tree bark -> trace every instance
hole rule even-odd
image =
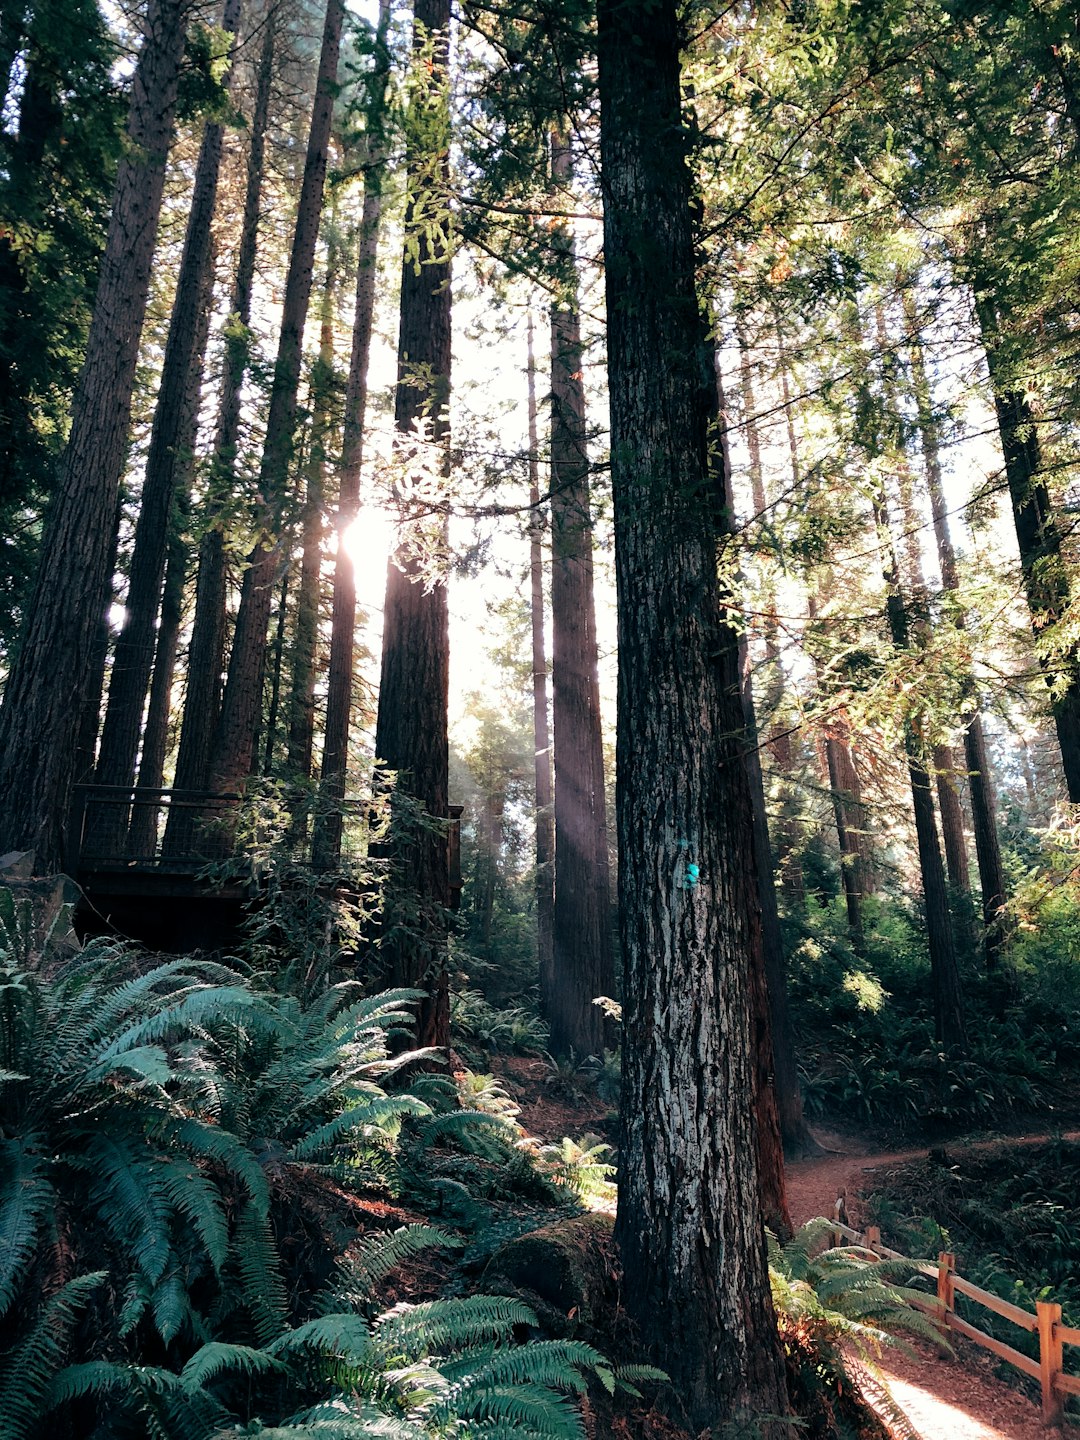
[[[135,533],[123,624],[115,646],[97,769],[97,783],[125,786],[133,782],[149,681],[153,665],[158,616],[178,471],[183,467],[184,427],[188,412],[192,372],[196,364],[203,297],[212,260],[212,229],[223,145],[224,125],[212,121],[205,128],[196,170],[175,297],[168,332]],[[222,27],[235,38],[239,26],[242,0],[225,0]]]
[[[274,3],[267,14],[256,80],[243,213],[231,305],[230,323],[226,333],[224,370],[210,479],[212,505],[218,506],[233,494],[235,483],[235,464],[240,428],[243,387],[249,360],[249,326],[261,203],[266,134],[274,64],[278,11]],[[187,688],[174,781],[178,789],[205,790],[210,785],[213,741],[219,717],[225,659],[227,566],[222,520],[215,518],[200,541],[194,617],[187,666]],[[192,813],[176,811],[169,816],[164,844],[165,853],[181,853],[191,843]]]
[[[1045,481],[1041,477],[1041,454],[1037,423],[1024,392],[1012,387],[1000,359],[999,319],[991,296],[980,291],[976,276],[975,304],[985,349],[1020,556],[1022,578],[1035,637],[1038,659],[1051,691],[1051,708],[1057,733],[1069,801],[1080,804],[1080,657],[1074,644],[1063,655],[1050,654],[1038,643],[1043,630],[1061,621],[1070,603],[1071,585],[1062,550],[1061,535]]]
[[[36,870],[45,874],[61,863],[64,852],[63,828],[69,812],[78,727],[91,681],[91,659],[111,579],[108,569],[120,481],[126,457],[133,387],[173,124],[189,7],[186,0],[150,0],[133,86],[128,125],[129,144],[120,165],[84,365],[73,406],[71,430],[47,524],[39,568],[22,643],[8,679],[0,719],[0,792],[5,796],[0,826],[0,850],[34,850]]]
[[[212,766],[213,788],[222,794],[238,790],[253,769],[269,620],[274,588],[282,567],[281,513],[293,454],[303,337],[311,293],[314,261],[328,158],[345,0],[328,0],[302,184],[282,308],[282,321],[258,485],[264,508],[261,522],[265,533],[249,557],[235,629]]]
[[[982,900],[984,953],[988,972],[996,967],[1005,938],[1005,909],[1007,893],[995,812],[993,776],[989,768],[980,709],[972,675],[964,677],[962,698],[971,707],[964,734],[964,750]],[[939,435],[919,332],[914,297],[908,292],[905,296],[905,314],[908,330],[908,344],[924,462],[924,471],[930,501],[943,590],[948,597],[954,622],[959,629],[966,628],[966,616],[959,599],[959,578],[942,483]]]
[[[554,825],[552,768],[548,706],[548,677],[544,627],[543,526],[540,505],[537,409],[533,322],[530,310],[527,333],[528,428],[529,440],[531,618],[535,796],[535,847],[538,969],[541,999],[546,1012],[554,984]]]
[[[380,0],[375,60],[368,112],[368,145],[363,208],[359,243],[350,365],[346,389],[336,525],[338,540],[334,574],[327,702],[321,775],[324,804],[316,821],[312,857],[317,868],[331,869],[339,862],[342,836],[341,801],[345,794],[354,673],[355,581],[352,562],[342,538],[358,512],[378,251],[386,161],[385,119],[389,56],[386,40],[390,17],[389,0]]]
[[[450,901],[447,840],[449,627],[446,582],[441,576],[425,583],[419,556],[402,542],[388,564],[376,739],[376,757],[396,776],[381,951],[389,982],[426,989],[427,997],[418,1007],[417,1038],[419,1044],[445,1046],[449,1039],[449,999],[446,960],[447,915]],[[407,126],[405,248],[402,272],[395,422],[401,459],[430,476],[448,473],[451,336],[450,218],[448,205],[450,0],[414,0],[413,83]],[[446,546],[445,511],[430,542]]]
[[[758,1189],[750,1025],[750,956],[760,943],[749,786],[739,740],[742,729],[736,637],[723,612],[716,562],[725,498],[709,454],[717,405],[711,355],[696,299],[690,177],[681,117],[680,34],[672,0],[601,0],[598,34],[613,481],[619,614],[618,773],[619,894],[624,974],[622,1130],[617,1228],[627,1305],[648,1351],[668,1371],[693,1431],[726,1423],[740,1408],[775,1417],[788,1409],[769,1290]],[[759,1434],[786,1435],[787,1423],[763,1418]]]
[[[592,1001],[614,989],[610,925],[610,890],[593,572],[591,507],[576,267],[571,234],[560,226],[553,239],[561,268],[562,295],[551,307],[551,577],[555,870],[553,925],[553,982],[545,999],[553,1054],[581,1058],[603,1052],[604,1014]],[[564,188],[572,179],[568,137],[556,129],[551,132],[552,183]]]

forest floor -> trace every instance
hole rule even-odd
[[[995,1374],[995,1359],[969,1342],[954,1336],[955,1357],[941,1356],[931,1346],[915,1341],[910,1355],[899,1350],[889,1351],[879,1364],[895,1402],[910,1424],[906,1432],[889,1427],[898,1440],[1047,1440],[1039,1409],[1017,1385]],[[887,1186],[890,1169],[926,1158],[929,1146],[886,1149],[858,1134],[818,1130],[824,1153],[787,1165],[787,1193],[792,1219],[797,1226],[816,1216],[832,1216],[838,1194],[845,1194],[849,1223],[858,1228],[864,1221],[862,1196]],[[611,1107],[589,1092],[560,1085],[544,1059],[493,1056],[492,1067],[520,1108],[519,1122],[542,1141],[556,1141],[566,1134],[579,1140],[587,1131],[613,1140]],[[948,1157],[958,1159],[968,1150],[1036,1144],[1050,1138],[1044,1134],[948,1141],[944,1147]],[[1067,1425],[1064,1434],[1080,1440],[1080,1427]],[[1069,1132],[1062,1138],[1080,1141],[1080,1132]]]
[[[1042,1424],[1039,1408],[1014,1386],[994,1374],[996,1363],[988,1353],[954,1336],[956,1357],[940,1356],[928,1345],[914,1343],[912,1356],[893,1350],[879,1363],[893,1397],[920,1440],[1044,1440],[1049,1433]],[[818,1140],[825,1148],[824,1154],[788,1164],[787,1193],[792,1219],[797,1226],[818,1215],[832,1216],[838,1195],[845,1194],[849,1223],[858,1228],[862,1223],[861,1196],[886,1184],[890,1169],[926,1157],[927,1148],[877,1151],[852,1135],[818,1131]],[[1046,1135],[1026,1135],[994,1140],[950,1141],[945,1148],[951,1157],[967,1150],[1033,1144],[1047,1140]],[[1065,1434],[1080,1437],[1079,1428],[1068,1424]],[[1080,1133],[1072,1132],[1063,1138],[1080,1140]]]

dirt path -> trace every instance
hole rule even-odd
[[[890,1351],[880,1364],[894,1399],[921,1440],[1046,1440],[1057,1433],[1043,1428],[1039,1409],[1018,1390],[995,1376],[990,1355],[961,1340],[956,1359],[937,1356],[930,1347],[918,1346],[916,1358]],[[818,1215],[831,1216],[838,1194],[845,1194],[849,1222],[858,1228],[863,1220],[860,1195],[872,1190],[890,1168],[926,1157],[926,1147],[904,1151],[874,1152],[850,1137],[819,1133],[818,1138],[827,1149],[823,1155],[789,1164],[787,1171],[787,1193],[793,1221],[798,1225]],[[1003,1140],[948,1144],[949,1154],[1004,1145],[1037,1144],[1047,1136],[1022,1136]],[[1070,1424],[1065,1433],[1076,1437],[1080,1432]],[[1064,1138],[1080,1139],[1075,1131]]]

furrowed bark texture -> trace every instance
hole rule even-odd
[[[1041,475],[1042,462],[1036,418],[1023,391],[1012,387],[999,359],[999,320],[991,297],[976,290],[975,302],[986,355],[1019,550],[1022,576],[1036,642],[1044,629],[1060,621],[1070,604],[1070,581],[1062,550],[1062,536],[1045,481]],[[1065,653],[1048,653],[1038,646],[1038,659],[1051,690],[1051,708],[1057,733],[1069,801],[1080,804],[1080,659],[1074,646]]]
[[[446,925],[450,899],[446,823],[448,816],[448,713],[449,643],[447,590],[443,579],[424,583],[416,557],[400,548],[388,565],[376,741],[376,757],[396,775],[390,855],[391,872],[385,895],[382,954],[390,983],[426,989],[427,997],[418,1008],[417,1039],[421,1045],[447,1045],[449,1037],[449,1006],[446,964]],[[430,440],[424,459],[428,470],[446,466],[451,354],[451,304],[448,214],[445,207],[448,175],[448,117],[447,77],[450,0],[416,0],[414,11],[414,83],[408,125],[406,243],[401,286],[398,381],[394,414],[403,459],[420,443],[415,432],[425,416]],[[410,253],[410,243],[419,244],[419,264]]]
[[[598,34],[619,634],[618,775],[619,890],[624,972],[622,1129],[617,1230],[627,1305],[651,1354],[668,1371],[693,1429],[724,1423],[741,1407],[778,1416],[788,1409],[767,1276],[758,1189],[749,1016],[749,961],[760,924],[753,869],[753,822],[743,753],[736,636],[722,617],[716,550],[724,498],[709,460],[709,428],[717,413],[712,365],[695,293],[691,192],[680,113],[679,37],[674,4],[640,0],[602,0]],[[760,1434],[784,1434],[788,1426],[765,1420]]]
[[[72,410],[72,426],[46,528],[41,559],[21,646],[8,680],[0,720],[0,850],[34,849],[38,872],[47,873],[63,861],[63,827],[68,814],[79,724],[91,679],[92,655],[111,579],[108,568],[119,487],[127,450],[132,394],[173,123],[189,6],[185,0],[151,0],[133,86],[128,125],[129,145],[120,165],[84,365]]]
[[[245,197],[231,307],[235,322],[226,337],[224,373],[211,471],[212,493],[219,503],[231,495],[235,482],[235,463],[240,427],[243,386],[249,359],[247,330],[251,317],[251,301],[257,245],[267,126],[276,36],[277,6],[267,16],[257,75],[246,176]],[[220,711],[226,639],[226,600],[227,572],[224,533],[219,520],[206,531],[200,541],[194,617],[187,664],[187,689],[174,782],[179,789],[204,790],[209,786],[213,742]],[[190,817],[170,814],[165,837],[165,850],[183,850],[191,833]]]
[[[321,775],[323,793],[330,802],[342,800],[345,794],[354,672],[354,635],[356,620],[355,580],[352,559],[342,543],[343,535],[358,514],[378,252],[386,162],[383,129],[389,60],[386,38],[390,15],[388,0],[381,0],[378,32],[379,44],[368,115],[369,146],[359,244],[349,372],[346,387],[336,524],[338,540],[334,574],[327,700]],[[341,810],[330,803],[316,819],[312,856],[317,868],[333,868],[340,856],[342,832]]]
[[[268,626],[274,590],[282,565],[280,518],[294,446],[303,337],[312,286],[314,261],[328,157],[345,0],[328,0],[304,171],[282,310],[282,321],[258,485],[266,509],[261,521],[266,533],[249,557],[235,629],[212,766],[214,789],[225,793],[237,790],[252,770],[258,726]]]
[[[541,998],[546,1010],[554,984],[553,940],[554,889],[554,825],[552,771],[548,706],[548,678],[544,626],[543,528],[540,507],[538,435],[533,323],[531,311],[528,317],[527,342],[528,419],[529,435],[531,629],[535,776],[535,846],[538,968]]]
[[[204,293],[212,263],[212,233],[225,126],[213,122],[206,125],[196,169],[179,273],[167,339],[136,525],[123,625],[115,645],[97,770],[99,784],[126,785],[132,784],[156,642],[156,630],[178,472],[183,468],[192,373],[197,364]],[[221,26],[235,37],[240,21],[242,0],[226,0]]]
[[[592,1001],[613,991],[613,959],[609,927],[610,890],[593,570],[591,506],[576,267],[571,234],[560,228],[554,239],[563,267],[564,297],[551,307],[551,578],[555,868],[552,983],[544,1002],[555,1055],[585,1057],[603,1050],[603,1013]],[[564,187],[572,179],[568,137],[555,130],[551,139],[553,182]]]
[[[988,760],[978,699],[973,678],[969,672],[963,680],[963,698],[970,710],[963,739],[977,861],[982,899],[984,952],[988,971],[996,967],[1004,940],[1004,909],[1007,893],[995,812],[993,779]],[[925,477],[930,501],[943,590],[948,597],[954,624],[960,629],[966,628],[967,617],[958,598],[959,580],[942,480],[939,434],[919,331],[914,295],[907,291],[904,303],[911,365],[923,455]]]

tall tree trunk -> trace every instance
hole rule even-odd
[[[617,1228],[627,1305],[648,1350],[669,1373],[693,1431],[727,1422],[740,1407],[771,1417],[786,1413],[787,1401],[769,1289],[758,1188],[750,1024],[751,953],[760,942],[749,785],[740,745],[742,723],[736,635],[725,618],[715,560],[726,497],[709,454],[717,408],[711,357],[695,291],[692,191],[681,114],[680,35],[673,0],[601,0],[598,34],[613,481],[619,614],[618,773],[619,894],[624,974],[622,1130]],[[762,1420],[761,1435],[787,1434],[787,1422]]]
[[[428,996],[418,1009],[417,1038],[421,1045],[447,1045],[449,1037],[449,1002],[446,963],[446,924],[450,898],[447,842],[449,626],[446,584],[442,577],[425,584],[417,555],[402,544],[388,564],[375,754],[396,777],[391,840],[391,872],[385,891],[382,955],[391,984],[424,987]],[[415,458],[423,472],[447,474],[451,349],[450,222],[448,192],[450,0],[414,0],[413,83],[407,120],[407,186],[395,419],[402,462]],[[445,517],[433,541],[446,544]],[[426,421],[428,439],[416,433]]]
[[[782,720],[774,728],[768,743],[784,783],[781,803],[783,812],[777,831],[777,847],[781,885],[791,904],[801,909],[805,901],[798,847],[798,829],[790,810],[789,794],[793,769],[791,737]],[[750,458],[749,474],[753,507],[757,516],[764,517],[767,506],[759,436],[756,421],[756,400],[748,341],[743,320],[737,314],[735,325],[740,357],[740,379],[744,416],[744,431]],[[764,615],[763,632],[769,684],[764,700],[768,716],[776,716],[784,698],[775,592],[771,583],[767,583],[763,592]],[[793,465],[797,468],[797,448],[793,448]],[[790,416],[792,446],[795,446],[793,423]]]
[[[132,395],[173,123],[189,7],[186,0],[150,0],[141,50],[133,82],[127,145],[120,165],[85,360],[73,406],[71,430],[47,524],[39,568],[21,646],[9,675],[0,716],[0,791],[5,797],[0,823],[0,850],[33,849],[37,871],[46,873],[60,863],[64,854],[63,828],[69,812],[78,727],[91,681],[91,660],[111,579],[108,569],[119,486],[127,452]]]
[[[312,286],[313,269],[328,158],[345,0],[328,0],[302,184],[282,308],[282,320],[258,485],[265,509],[261,518],[264,534],[249,557],[235,629],[212,764],[213,788],[222,793],[236,792],[253,769],[269,622],[274,588],[282,567],[281,515],[293,454],[303,337]]]
[[[285,647],[285,638],[290,580],[290,566],[286,561],[280,579],[280,589],[274,638],[270,651],[269,696],[266,711],[266,728],[262,764],[262,774],[267,777],[272,776],[275,769],[275,757],[278,735],[278,726]],[[257,749],[258,730],[252,737],[253,755]]]
[[[213,298],[213,257],[204,278],[192,366],[177,441],[178,453],[168,551],[161,602],[154,667],[150,687],[135,797],[128,834],[128,854],[145,857],[156,853],[159,808],[138,795],[138,789],[155,790],[163,786],[172,693],[188,559],[187,523],[190,507],[190,489],[197,436],[203,372],[209,333]]]
[[[232,297],[230,323],[226,333],[224,370],[210,477],[212,509],[231,498],[235,485],[235,463],[240,430],[243,387],[249,363],[249,327],[261,204],[266,134],[273,76],[278,17],[277,5],[273,2],[266,17],[258,67],[247,164],[245,196]],[[227,567],[223,522],[216,516],[200,540],[194,616],[188,654],[186,695],[175,774],[175,788],[202,791],[210,785],[213,742],[219,717],[225,653]],[[190,810],[170,812],[163,848],[166,853],[181,853],[191,845],[195,818]]]
[[[1022,577],[1035,636],[1039,662],[1053,693],[1051,704],[1070,803],[1080,803],[1080,657],[1074,644],[1063,654],[1048,654],[1039,641],[1043,630],[1061,621],[1070,603],[1071,585],[1062,550],[1061,535],[1045,481],[1041,478],[1041,455],[1037,422],[1027,399],[1006,374],[1000,358],[1000,322],[991,296],[982,291],[976,276],[975,301],[988,367],[1020,555]]]
[[[352,562],[342,538],[357,514],[365,427],[369,364],[386,159],[385,121],[389,55],[386,38],[390,17],[389,0],[380,0],[375,60],[368,111],[368,143],[363,210],[360,231],[350,365],[346,388],[336,524],[338,543],[334,574],[327,702],[321,777],[326,804],[316,822],[312,858],[318,868],[330,869],[339,861],[342,836],[341,801],[345,794],[354,673],[355,581]]]
[[[922,878],[928,947],[930,956],[936,1038],[948,1051],[965,1054],[968,1046],[962,989],[953,938],[944,867],[935,820],[931,780],[921,757],[920,740],[909,720],[905,725],[905,746],[912,796],[920,870]],[[881,549],[883,573],[886,585],[886,612],[892,642],[898,654],[910,650],[909,624],[889,521],[886,498],[882,486],[873,497],[874,517]]]
[[[763,987],[754,985],[755,1054],[757,1073],[757,1117],[762,1205],[767,1223],[777,1234],[788,1235],[793,1228],[787,1207],[782,1156],[806,1155],[820,1150],[805,1121],[788,999],[786,966],[778,909],[754,699],[752,668],[746,625],[738,626],[738,650],[745,752],[753,816],[754,860],[761,914],[761,968]],[[720,419],[720,462],[723,467],[726,504],[730,525],[734,525],[735,505],[723,382],[718,351],[715,356],[717,406]],[[750,464],[760,466],[760,451],[755,427]],[[747,421],[753,413],[751,396],[744,391]],[[753,502],[760,511],[763,507],[763,494]],[[763,489],[759,468],[755,487]],[[736,586],[743,586],[741,571],[736,577]]]
[[[603,1050],[603,1013],[592,1001],[614,989],[610,928],[610,892],[593,571],[592,526],[576,266],[571,234],[561,227],[554,235],[564,293],[551,307],[551,434],[552,654],[555,864],[553,928],[553,981],[546,998],[553,1053],[583,1057]],[[564,188],[572,180],[569,138],[557,129],[550,135],[553,184]]]
[[[541,999],[546,1012],[554,985],[554,824],[552,770],[548,708],[548,679],[544,629],[543,526],[540,504],[536,379],[532,312],[528,312],[527,345],[528,415],[529,456],[531,621],[535,794],[535,844],[538,968]]]
[[[287,769],[291,778],[306,780],[311,777],[315,723],[315,692],[320,602],[324,503],[326,486],[327,462],[333,435],[334,345],[333,341],[338,259],[336,203],[330,213],[325,280],[320,321],[320,345],[310,384],[311,422],[306,468],[306,492],[301,517],[302,555],[291,659]]]
[[[982,720],[973,678],[969,673],[963,680],[963,698],[970,708],[963,739],[977,860],[982,898],[984,951],[988,971],[996,967],[1005,938],[1005,908],[1007,893],[995,812],[993,776],[989,768]],[[941,579],[955,625],[960,629],[966,628],[967,618],[959,599],[959,578],[942,482],[939,434],[919,331],[915,297],[909,290],[904,299],[908,344],[928,494],[930,500]]]
[[[203,297],[212,260],[212,231],[225,126],[212,122],[205,127],[193,189],[138,512],[123,623],[114,651],[106,713],[99,752],[97,782],[122,786],[132,784],[155,648],[157,621],[178,469],[183,466],[183,433],[197,353]],[[222,27],[235,38],[243,0],[225,0]]]

